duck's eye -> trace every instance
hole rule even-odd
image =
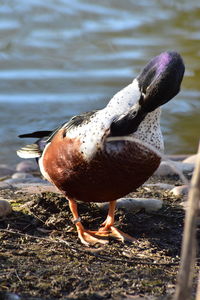
[[[144,103],[145,93],[143,92],[141,92],[141,95],[139,100],[139,104],[142,105]]]
[[[137,115],[138,111],[134,111],[133,110],[132,117],[135,117]]]

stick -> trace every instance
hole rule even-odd
[[[181,259],[178,277],[177,280],[178,280],[175,293],[174,300],[186,300],[191,299],[192,293],[192,281],[194,274],[194,269],[196,254],[196,234],[197,220],[197,216],[199,212],[200,198],[200,145],[199,147],[197,161],[196,165],[191,182],[190,190],[188,197],[188,208],[186,212],[184,230],[181,253]]]
[[[198,282],[197,287],[196,300],[199,300],[200,298],[200,272],[199,270]]]

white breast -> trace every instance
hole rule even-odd
[[[157,149],[158,150],[163,152],[164,150],[164,145],[163,138],[160,126],[160,122],[161,108],[157,108],[156,110],[148,114],[143,121],[142,121],[137,130],[133,135],[135,137],[151,145]]]
[[[116,116],[124,115],[132,108],[136,105],[138,105],[138,101],[140,98],[141,92],[140,94],[137,78],[132,83],[117,93],[113,97],[105,108],[99,111],[91,117],[90,122],[84,124],[77,127],[73,128],[67,132],[67,136],[71,138],[79,138],[81,142],[81,149],[80,149],[86,160],[90,160],[96,152],[98,148],[102,146],[103,139],[109,129],[112,122]],[[163,141],[159,123],[160,115],[160,109],[158,109],[153,112],[148,114],[139,127],[137,132],[132,135],[143,141],[150,144],[155,147],[159,150],[163,150]]]

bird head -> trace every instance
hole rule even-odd
[[[144,68],[140,74],[137,78],[141,95],[139,102],[142,111],[147,112],[151,112],[160,106],[166,103],[179,93],[185,69],[183,61],[180,55],[176,52],[172,51],[173,52],[164,52],[157,56],[152,59]]]
[[[139,88],[139,96],[138,101],[125,115],[117,117],[118,118],[114,119],[110,127],[110,135],[114,136],[130,134],[136,131],[141,122],[142,122],[147,114],[153,111],[160,106],[166,103],[179,93],[185,69],[183,61],[181,57],[177,52],[172,51],[170,52],[164,52],[157,56],[152,59],[143,69],[138,77],[133,81],[137,83],[137,88]]]

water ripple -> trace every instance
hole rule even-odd
[[[83,111],[103,107],[113,95],[120,89],[131,82],[150,58],[165,50],[172,49],[179,51],[183,55],[186,65],[186,71],[181,93],[163,108],[162,127],[165,134],[167,152],[175,153],[194,152],[196,148],[196,142],[199,138],[200,118],[199,119],[200,104],[199,65],[200,53],[199,49],[200,5],[198,0],[169,1],[143,0],[137,2],[133,0],[102,0],[98,2],[90,0],[51,0],[47,1],[39,0],[6,0],[0,6],[0,114],[0,160],[15,161],[14,149],[21,142],[16,139],[16,135],[21,132],[57,126],[64,119]]]

